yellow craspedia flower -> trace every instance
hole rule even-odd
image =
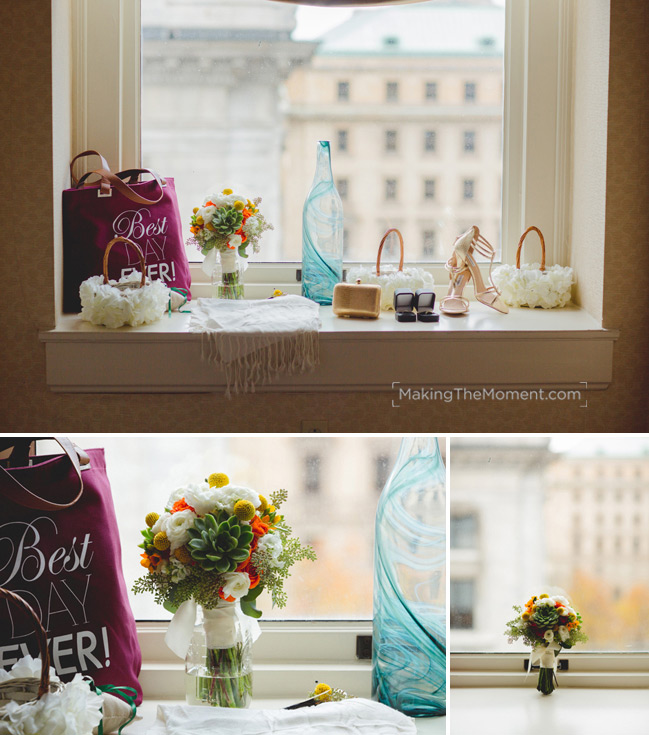
[[[198,215],[195,220],[197,225],[202,225],[204,224],[204,220],[202,216]]]
[[[276,507],[273,505],[271,505],[267,507],[267,513],[270,514],[276,511]]]
[[[161,551],[168,549],[170,546],[170,542],[165,532],[161,531],[155,535],[153,540],[153,544],[155,548]]]
[[[208,478],[208,483],[210,487],[215,487],[219,488],[228,485],[230,481],[227,475],[223,473],[211,473]]]
[[[179,561],[184,564],[189,563],[192,559],[191,554],[185,546],[177,548],[173,553],[175,558]]]
[[[146,525],[150,528],[154,525],[159,518],[159,514],[155,512],[151,512],[146,515],[145,520]]]
[[[546,593],[544,593],[539,595],[539,599],[549,598],[549,595]]]
[[[238,200],[234,202],[233,206],[236,210],[241,211],[243,210],[245,206],[244,202]]]
[[[326,683],[322,682],[322,683],[317,684],[313,692],[313,696],[318,696],[319,701],[323,702],[327,700],[333,689]]]
[[[273,297],[278,297],[284,295],[284,292],[280,289],[275,289],[273,292]]]
[[[193,214],[195,214],[199,211],[199,207],[194,207],[192,211],[193,211]]]
[[[234,513],[239,520],[244,521],[248,521],[252,519],[255,514],[255,508],[252,502],[245,500],[238,500],[234,505]]]
[[[215,231],[215,229],[214,225],[210,222],[206,224],[205,223],[205,228],[211,231]]]
[[[261,512],[265,511],[268,506],[268,502],[267,500],[263,495],[259,495],[260,503],[259,507],[257,505],[257,510]]]
[[[234,190],[227,188],[222,191],[222,193],[225,195],[230,195],[234,192],[232,191]]]
[[[523,621],[528,621],[530,618],[531,617],[529,613],[527,612],[526,612],[522,614],[521,617]]]

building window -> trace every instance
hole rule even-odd
[[[472,82],[466,82],[464,85],[464,101],[467,102],[471,102],[471,103],[476,101],[476,83]]]
[[[426,179],[424,182],[424,199],[431,200],[435,198],[435,183],[436,183],[434,179]]]
[[[397,102],[399,97],[399,87],[398,82],[386,82],[386,100],[389,102]]]
[[[387,130],[385,133],[385,152],[395,152],[397,149],[397,130]]]
[[[426,130],[424,137],[424,150],[428,152],[434,152],[436,149],[436,131],[430,130]]]
[[[469,513],[463,513],[451,514],[450,523],[450,547],[461,549],[473,549],[477,548],[478,542],[478,521],[476,513],[471,512]]]
[[[336,180],[336,187],[340,196],[342,200],[346,200],[348,196],[348,178],[340,178]]]
[[[349,82],[345,81],[339,81],[337,87],[337,95],[338,101],[345,102],[349,101]]]
[[[422,238],[422,254],[424,257],[431,258],[434,256],[436,247],[436,234],[434,230],[424,230]]]
[[[427,101],[436,101],[437,99],[438,89],[437,82],[427,82],[425,85],[425,97]]]
[[[305,480],[304,484],[306,492],[312,494],[320,493],[321,487],[321,467],[322,463],[320,454],[309,454],[305,456],[304,465],[304,470]]]
[[[343,129],[337,131],[337,146],[339,152],[348,152],[348,130]]]
[[[392,460],[390,456],[384,453],[380,453],[374,456],[374,468],[375,486],[377,491],[381,492],[387,481],[390,472]]]
[[[450,627],[454,629],[470,629],[474,628],[475,580],[451,580],[450,585]]]
[[[475,138],[476,136],[475,131],[464,131],[463,139],[464,137],[463,145],[463,149],[465,153],[471,153],[475,152]]]
[[[466,202],[474,199],[475,189],[475,181],[472,179],[465,179],[463,182],[463,198]]]
[[[385,200],[395,200],[397,197],[397,179],[385,179]]]

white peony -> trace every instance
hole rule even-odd
[[[186,487],[184,496],[187,503],[194,508],[199,516],[203,516],[213,511],[217,506],[217,496],[220,492],[219,488],[210,488],[208,483],[204,482],[199,484],[190,484]]]
[[[189,541],[189,529],[193,527],[196,516],[191,510],[187,509],[169,515],[164,519],[163,528],[170,543],[170,553],[182,546]]]
[[[281,568],[285,565],[278,560],[283,550],[282,540],[278,534],[268,533],[260,538],[257,546],[257,550],[265,551],[271,555],[272,559],[270,566],[277,568]]]
[[[171,509],[176,502],[183,499],[185,497],[186,489],[187,488],[181,487],[171,493],[166,504],[166,508]]]
[[[213,216],[216,211],[217,207],[213,205],[207,205],[200,208],[197,215],[202,217],[205,224],[206,224],[212,221]]]
[[[550,598],[545,598],[541,599],[537,599],[535,603],[535,606],[550,605],[554,606],[554,601]]]
[[[222,589],[225,598],[232,597],[239,599],[247,593],[250,587],[250,578],[247,573],[237,572],[223,574],[223,579],[224,581]]]
[[[557,602],[561,603],[562,607],[567,608],[569,607],[569,603],[568,599],[563,596],[559,595],[557,595],[552,598],[555,602],[556,603]]]
[[[544,639],[549,643],[553,642],[554,638],[554,634],[552,630],[546,630],[544,634]]]
[[[160,515],[158,519],[151,528],[151,531],[154,537],[158,533],[165,530],[165,525],[167,520],[171,514],[166,512]]]

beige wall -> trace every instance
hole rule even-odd
[[[51,394],[45,384],[44,346],[38,342],[38,328],[54,324],[54,210],[60,205],[57,191],[51,199],[53,160],[57,174],[55,186],[60,187],[69,145],[64,121],[52,126],[51,17],[43,0],[0,4],[0,86],[4,103],[0,107],[2,237],[0,244],[1,279],[4,304],[0,350],[0,428],[6,431],[244,431],[300,431],[302,419],[328,419],[330,430],[383,431],[548,431],[645,431],[648,427],[645,383],[649,356],[649,180],[649,113],[645,106],[649,63],[643,31],[649,22],[649,6],[642,0],[612,0],[611,19],[605,258],[603,325],[621,329],[621,337],[616,345],[613,384],[606,392],[589,394],[587,410],[555,404],[423,404],[391,409],[392,394],[258,394],[227,401],[220,395],[189,395],[96,396]],[[62,3],[55,1],[57,29]],[[56,90],[66,77],[56,72]]]

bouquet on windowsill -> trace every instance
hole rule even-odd
[[[579,613],[572,608],[569,601],[565,596],[544,594],[530,598],[524,607],[514,606],[514,610],[518,613],[517,617],[507,623],[506,633],[509,644],[520,638],[532,648],[528,671],[538,663],[540,668],[537,689],[544,694],[549,694],[555,689],[556,675],[556,657],[562,648],[568,649],[577,643],[588,641],[587,635],[582,631],[582,619]]]
[[[188,689],[188,702],[233,707],[248,706],[251,690],[251,645],[260,633],[255,619],[262,616],[255,603],[262,591],[267,590],[275,606],[285,607],[286,595],[283,586],[293,564],[302,559],[316,560],[315,552],[291,535],[291,531],[279,509],[288,496],[285,489],[270,493],[270,501],[250,488],[232,484],[224,473],[213,473],[204,483],[183,487],[172,493],[162,514],[148,513],[143,534],[141,563],[149,572],[132,586],[135,593],[152,592],[157,602],[174,614],[165,639],[168,646],[186,662],[186,672],[196,680]],[[202,612],[202,624],[195,630],[196,616]]]
[[[260,251],[259,241],[264,231],[274,229],[259,211],[260,197],[251,200],[227,187],[220,193],[212,193],[205,198],[202,206],[194,208],[191,218],[190,229],[192,235],[187,244],[196,246],[205,257],[202,268],[218,287],[216,295],[220,298],[243,298],[243,285],[241,279],[243,269],[236,257],[249,258],[248,249],[255,253]]]

